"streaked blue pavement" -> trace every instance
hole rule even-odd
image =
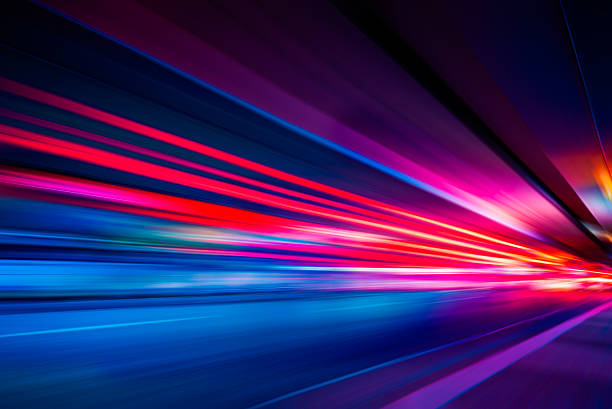
[[[189,408],[292,407],[381,407],[431,381],[536,334],[591,308],[601,300],[586,294],[544,294],[522,291],[482,291],[429,292],[258,294],[106,300],[36,301],[5,302],[0,309],[0,398],[6,408],[86,407],[91,408],[160,408],[178,405]]]

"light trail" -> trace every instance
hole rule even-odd
[[[414,214],[407,211],[375,200],[302,178],[202,144],[164,131],[159,130],[113,114],[40,90],[0,77],[0,89],[46,104],[91,118],[110,125],[149,137],[207,156],[284,181],[363,204],[447,229],[499,244],[535,252],[539,255],[545,254],[525,246],[459,227]],[[555,259],[553,255],[548,254],[544,257]]]

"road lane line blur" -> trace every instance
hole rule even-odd
[[[61,333],[83,331],[106,329],[115,328],[134,326],[148,325],[177,322],[197,320],[216,317],[213,315],[206,316],[201,316],[169,319],[145,321],[111,324],[87,326],[65,328],[44,330],[33,331],[13,333],[4,334],[0,334],[0,338],[8,338],[15,337],[39,335]]]
[[[396,302],[388,302],[372,304],[366,304],[350,306],[340,307],[325,308],[317,310],[318,312],[337,311],[363,309],[381,307],[385,306],[403,304],[409,304],[405,301],[398,301]]]
[[[439,408],[474,387],[511,365],[522,358],[548,344],[566,332],[577,326],[586,320],[607,309],[612,307],[612,301],[608,301],[590,310],[553,327],[541,333],[456,372],[421,388],[399,399],[384,407],[384,409],[406,409],[410,408],[429,409]]]
[[[329,311],[338,311],[359,309],[363,309],[380,307],[385,306],[402,304],[409,305],[414,305],[410,301],[402,300],[403,301],[388,302],[372,304],[367,304],[352,306],[327,308],[319,309],[318,312]],[[455,299],[447,299],[432,301],[428,301],[422,305],[438,304],[452,302],[457,302],[466,300],[482,298],[484,296],[474,296],[472,297],[467,297]]]
[[[361,375],[380,369],[396,364],[400,363],[454,346],[483,338],[523,324],[545,318],[570,308],[570,307],[558,309],[516,322],[494,330],[460,339],[452,342],[401,357],[375,365],[332,379],[303,388],[251,406],[246,409],[259,409],[305,393],[309,392]]]

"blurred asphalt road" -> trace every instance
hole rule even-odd
[[[605,295],[482,290],[478,291],[426,292],[266,294],[131,299],[52,301],[47,300],[7,301],[0,306],[0,400],[3,408],[159,408],[165,407],[212,408],[274,407],[279,408],[371,408],[385,406],[445,377],[567,321],[607,301]],[[612,312],[603,311],[451,402],[451,408],[501,407],[610,407],[612,397],[605,387],[610,383],[609,326]]]

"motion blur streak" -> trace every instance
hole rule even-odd
[[[520,1],[512,5],[436,0],[421,5],[393,0],[283,2],[118,0],[82,2],[47,0],[3,3],[0,15],[0,383],[1,408],[202,408],[427,408],[431,407],[560,408],[612,407],[610,364],[612,192],[607,149],[612,128],[608,107],[607,65],[591,42],[607,37],[588,21],[610,12],[569,3],[540,5]]]

